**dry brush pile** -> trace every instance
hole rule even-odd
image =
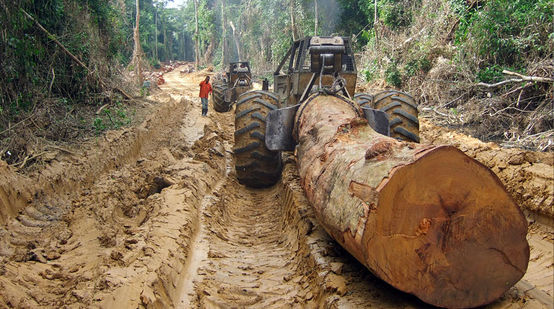
[[[412,93],[419,101],[424,115],[435,118],[438,123],[455,128],[486,141],[495,141],[507,147],[519,147],[543,151],[554,150],[554,117],[552,110],[554,77],[553,53],[552,16],[554,6],[551,2],[522,0],[509,2],[502,0],[480,2],[448,0],[438,2],[423,0],[403,4],[407,7],[402,16],[409,21],[402,25],[391,22],[384,13],[370,34],[370,40],[362,55],[359,69],[371,88],[397,88]],[[388,1],[397,4],[404,1]]]

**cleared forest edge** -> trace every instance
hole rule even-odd
[[[0,294],[0,305],[17,307],[60,306],[72,304],[135,307],[139,304],[151,304],[166,305],[171,303],[171,287],[178,275],[190,243],[190,237],[197,228],[197,209],[204,195],[210,193],[215,183],[223,174],[223,151],[221,132],[214,133],[218,126],[207,126],[207,121],[186,116],[193,102],[183,100],[178,103],[168,98],[139,129],[150,128],[166,134],[137,135],[121,132],[119,136],[130,136],[122,141],[115,139],[107,142],[108,150],[120,149],[117,168],[95,176],[96,180],[71,198],[57,197],[54,190],[48,198],[52,202],[42,207],[29,206],[17,218],[11,219],[1,236],[4,257],[0,257],[0,286],[4,292]],[[57,207],[62,207],[63,216],[36,226],[28,226],[28,220],[21,220],[29,208],[44,209],[45,216],[55,213]],[[130,154],[123,150],[140,143],[143,150]],[[40,222],[34,218],[29,222]]]
[[[56,161],[42,170],[30,175],[23,175],[16,172],[3,161],[0,161],[0,224],[4,224],[26,206],[37,202],[42,197],[76,192],[94,182],[98,176],[117,167],[136,159],[141,153],[148,151],[148,147],[152,147],[152,143],[145,143],[145,141],[158,139],[167,132],[166,124],[175,122],[182,118],[188,105],[176,101],[166,94],[162,94],[153,99],[161,103],[155,107],[151,115],[137,127],[114,131],[110,131],[87,145],[79,145],[75,153],[65,153],[65,158],[61,161]]]

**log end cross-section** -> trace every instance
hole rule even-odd
[[[408,292],[433,305],[444,307],[473,307],[489,303],[498,298],[524,275],[529,259],[529,248],[526,240],[527,224],[523,215],[495,174],[483,165],[451,146],[432,146],[401,142],[378,134],[357,117],[357,113],[344,101],[332,96],[321,96],[311,100],[298,119],[298,162],[301,182],[320,222],[333,237],[376,275],[401,290]]]
[[[413,293],[426,302],[446,307],[471,307],[488,303],[499,297],[525,274],[529,257],[529,248],[526,240],[527,224],[521,212],[507,193],[497,177],[489,169],[452,147],[437,147],[416,158],[414,162],[395,169],[379,191],[378,214],[373,221],[367,221],[366,229],[377,231],[371,235],[367,232],[361,244],[372,251],[364,262],[368,265],[380,265],[375,271],[381,277],[390,278],[390,283],[402,290]]]

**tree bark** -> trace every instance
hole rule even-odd
[[[232,21],[229,21],[231,28],[232,28],[233,36],[237,52],[238,61],[241,61],[241,55],[240,44],[237,32],[235,27]]]
[[[184,29],[183,32],[183,59],[184,61],[188,61],[188,43],[187,45],[188,38],[186,34],[186,29]]]
[[[296,27],[295,16],[295,0],[290,0],[289,4],[291,23],[291,28],[293,41],[295,41],[298,39],[298,35]]]
[[[216,37],[212,36],[208,45],[204,53],[203,58],[203,62],[207,64],[210,63],[212,63],[212,57],[215,47],[215,38]]]
[[[318,10],[318,0],[314,0],[314,8],[315,14],[314,23],[315,21],[314,30],[314,36],[317,36],[318,34],[318,21],[319,17]]]
[[[489,303],[499,297],[525,274],[529,258],[529,248],[526,239],[527,223],[523,215],[495,174],[483,165],[451,146],[433,146],[403,142],[378,134],[370,128],[365,120],[359,117],[355,109],[340,98],[320,95],[302,106],[298,118],[298,137],[297,159],[302,186],[320,222],[330,235],[376,275],[396,288],[415,295],[427,303],[442,307],[474,307]]]
[[[376,25],[378,20],[377,9],[377,0],[374,0],[374,25]]]
[[[200,55],[199,48],[199,34],[198,15],[198,0],[194,0],[195,16],[195,35],[194,33],[195,39],[195,69],[197,72],[199,65],[199,53]]]
[[[135,68],[135,74],[137,75],[138,81],[139,86],[142,86],[143,82],[141,63],[142,61],[142,50],[140,42],[140,35],[139,31],[140,19],[140,13],[139,0],[136,0],[136,24],[134,30],[134,50],[132,59],[133,59],[131,63],[133,63]]]
[[[158,7],[154,6],[155,10],[155,22],[154,20],[155,28],[155,45],[154,52],[155,56],[154,56],[157,61],[159,61],[158,52],[158,35],[157,20],[157,16],[158,16],[157,12],[157,8]]]
[[[226,30],[227,20],[225,12],[226,1],[225,0],[221,0],[221,5],[222,25],[222,66],[225,67],[228,61],[227,58],[227,48],[226,43],[227,45],[226,36]]]
[[[166,43],[167,43],[165,47],[166,53],[168,56],[168,60],[174,60],[173,53],[172,54],[173,46],[173,39],[172,41],[173,35],[170,35]],[[167,36],[167,29],[165,32],[166,38]]]

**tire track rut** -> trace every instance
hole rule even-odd
[[[314,286],[310,283],[315,277],[306,273],[298,259],[303,257],[298,255],[299,249],[298,242],[292,245],[286,240],[293,226],[285,226],[286,219],[282,203],[282,191],[278,187],[260,190],[249,189],[240,185],[232,178],[228,178],[223,190],[219,194],[219,200],[207,209],[205,215],[207,229],[206,240],[209,245],[207,256],[198,270],[199,275],[194,303],[201,307],[224,307],[228,305],[242,307],[285,307],[300,303],[305,304],[314,298],[315,293],[310,290]]]

